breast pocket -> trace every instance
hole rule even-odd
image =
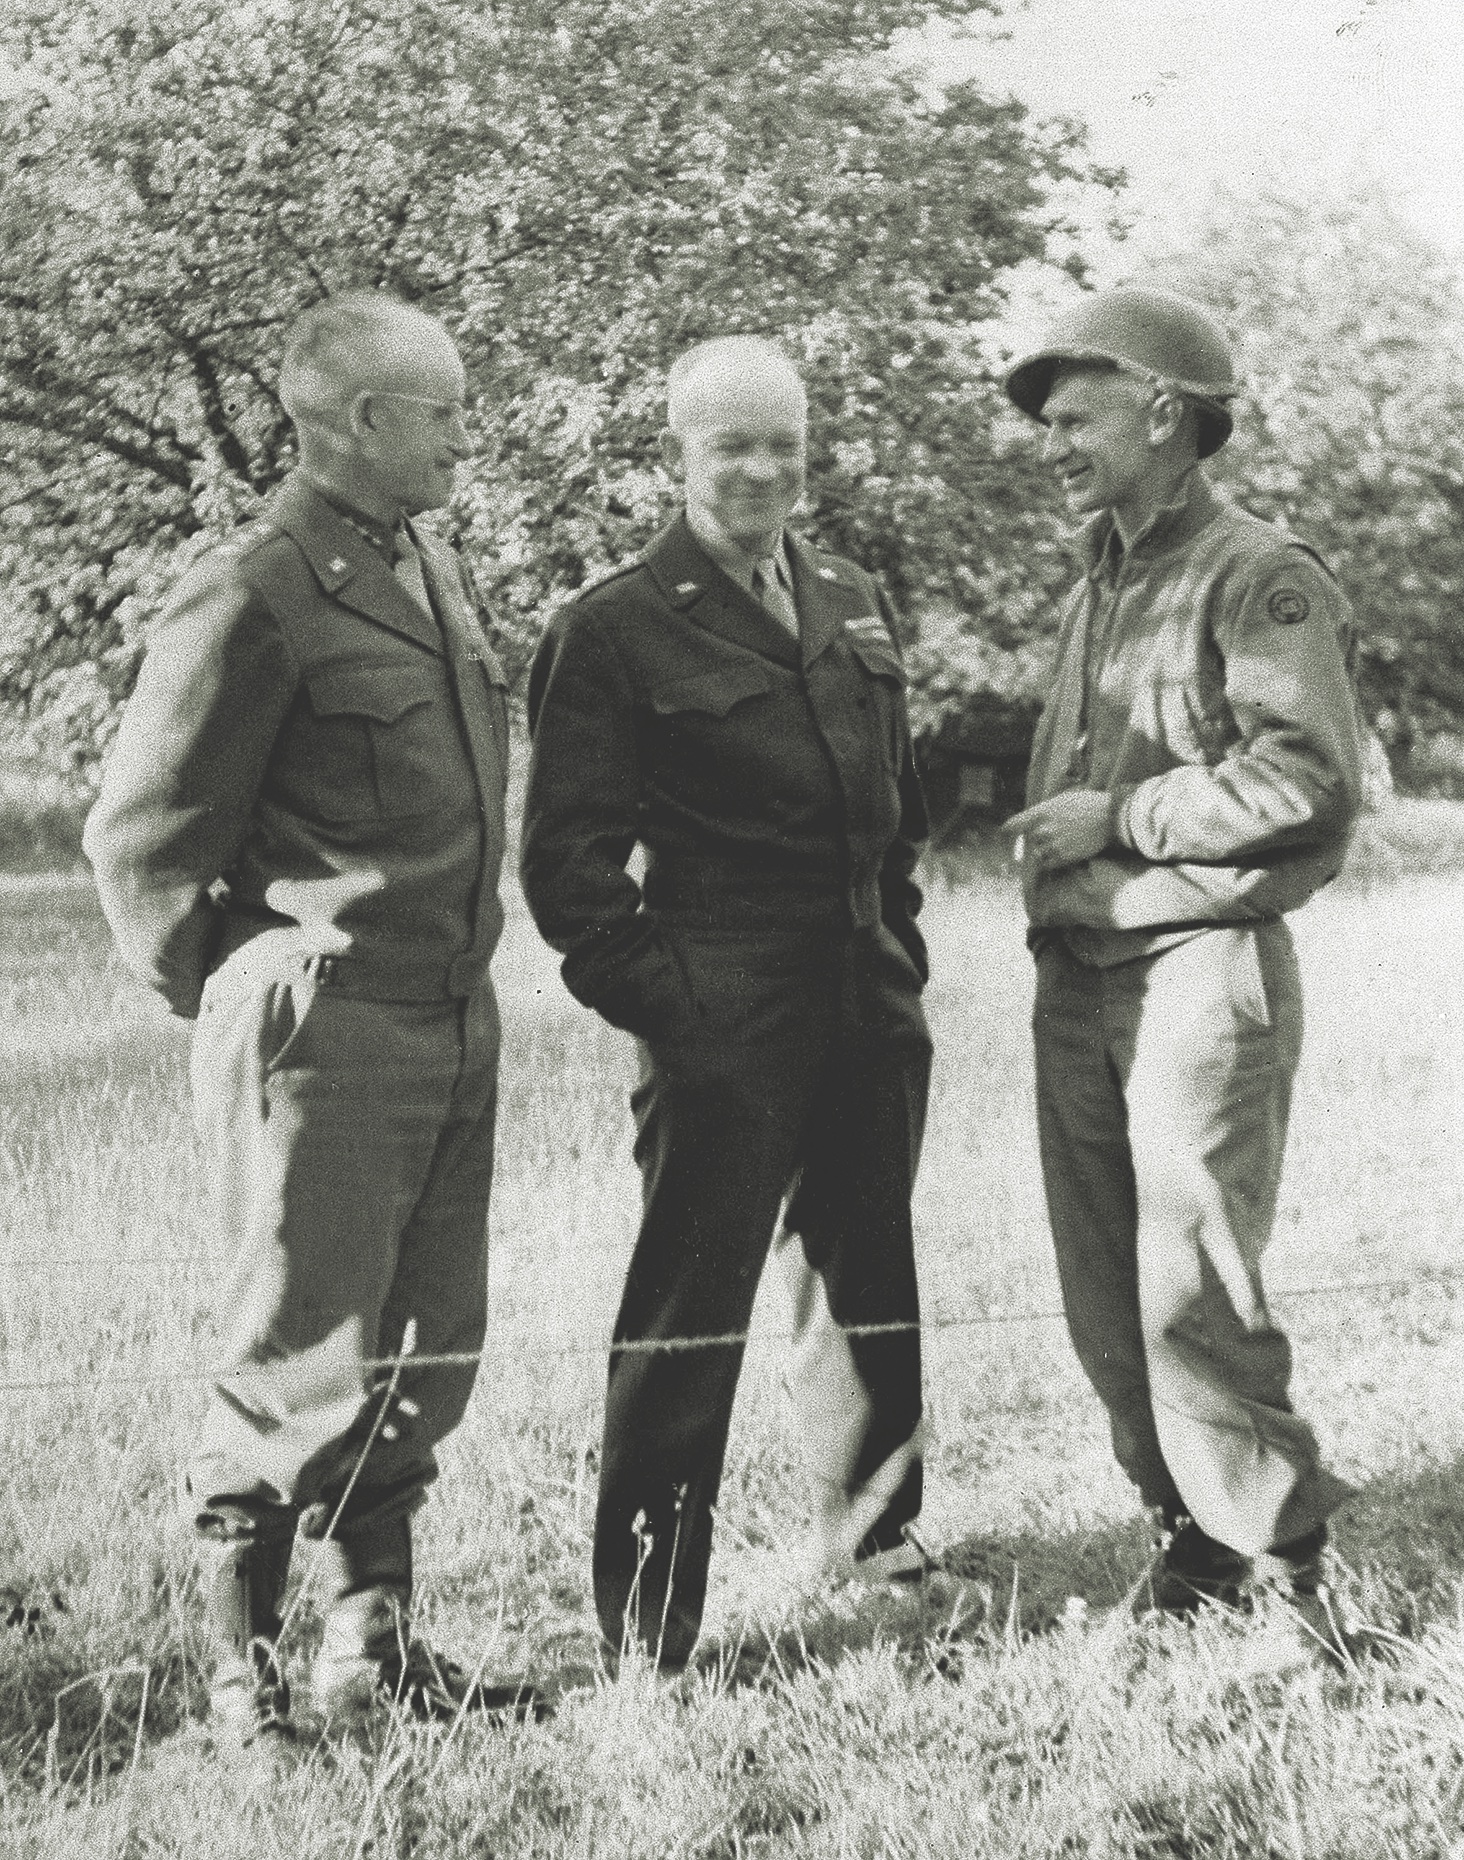
[[[750,699],[765,694],[770,688],[770,676],[764,668],[751,662],[721,667],[689,677],[683,677],[657,685],[650,692],[649,705],[658,715],[669,717],[685,714],[722,718]]]
[[[905,689],[906,675],[897,651],[882,628],[877,636],[872,629],[865,631],[846,630],[846,638],[856,658],[871,676],[900,690]]]
[[[770,740],[778,734],[773,721],[772,681],[769,671],[755,661],[729,663],[660,682],[650,689],[643,744],[644,766],[650,785],[673,799],[674,805],[710,816],[758,811],[771,778],[768,767]]]
[[[906,675],[897,651],[883,630],[877,636],[872,628],[865,631],[848,631],[846,636],[854,658],[865,674],[864,688],[856,700],[859,709],[870,716],[890,772],[897,772],[902,755],[904,698]]]
[[[394,819],[429,813],[442,802],[445,677],[430,666],[383,665],[330,667],[306,678],[310,727],[300,732],[296,745],[294,785],[308,810],[323,820],[341,822],[371,818]]]

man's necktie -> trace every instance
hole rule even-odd
[[[796,637],[798,633],[798,616],[792,593],[779,569],[776,557],[755,565],[751,580],[751,592],[769,614],[780,622]]]
[[[435,617],[427,587],[420,557],[408,530],[403,524],[397,529],[393,541],[392,572],[399,583],[427,614]]]

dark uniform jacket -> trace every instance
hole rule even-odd
[[[927,827],[906,718],[903,671],[887,602],[873,578],[849,562],[787,539],[802,636],[799,641],[703,552],[681,516],[633,564],[579,596],[550,623],[530,675],[529,720],[534,743],[525,817],[522,875],[529,906],[546,940],[565,954],[564,975],[571,992],[614,1024],[651,1039],[670,1030],[688,1008],[685,982],[662,926],[681,924],[728,930],[796,926],[842,933],[887,925],[924,976],[924,948],[914,921],[921,897],[911,875]],[[625,869],[637,841],[647,849],[643,887]]]
[[[1028,805],[1074,787],[1101,790],[1116,798],[1117,845],[1098,859],[1027,878],[1027,907],[1035,927],[1062,927],[1076,954],[1107,962],[1159,948],[1193,925],[1269,918],[1296,907],[1340,870],[1361,796],[1359,720],[1347,664],[1352,624],[1347,602],[1321,559],[1291,535],[1228,504],[1197,470],[1180,495],[1123,551],[1110,516],[1098,516],[1086,531],[1090,570],[1070,599],[1061,628],[1052,689],[1036,734],[1028,782]]]
[[[84,839],[123,958],[183,1016],[196,1014],[204,976],[230,950],[266,932],[272,940],[257,953],[337,958],[334,986],[384,999],[467,995],[483,976],[503,922],[496,887],[503,846],[507,728],[504,675],[487,641],[456,553],[424,531],[413,531],[441,626],[399,583],[386,559],[298,474],[281,487],[266,515],[198,563],[182,580],[156,626]]]

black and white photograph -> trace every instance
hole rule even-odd
[[[1464,8],[1429,0],[7,0],[0,32],[0,1854],[32,1860],[1464,1860]]]

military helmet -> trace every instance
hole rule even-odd
[[[1229,341],[1216,319],[1199,305],[1164,290],[1125,285],[1092,295],[1057,318],[1044,345],[1012,367],[1005,380],[1005,391],[1018,408],[1039,421],[1059,367],[1065,362],[1090,362],[1109,365],[1180,394],[1194,405],[1198,416],[1200,457],[1210,456],[1230,437],[1234,422],[1227,403],[1239,391]]]

